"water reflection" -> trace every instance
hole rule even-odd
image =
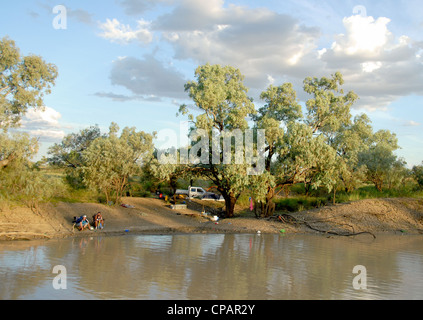
[[[418,236],[382,236],[375,240],[370,237],[362,236],[355,238],[326,238],[318,236],[240,235],[185,235],[163,236],[126,236],[117,237],[99,237],[80,239],[23,243],[0,243],[0,299],[217,299],[221,300],[308,299],[423,299],[423,238]],[[52,272],[54,265],[64,265],[67,271],[67,290],[54,290],[52,283],[55,276]],[[355,276],[353,269],[358,264],[367,268],[367,290],[355,290],[351,284]]]

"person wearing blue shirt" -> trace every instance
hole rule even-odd
[[[75,224],[77,228],[81,231],[82,231],[87,228],[90,229],[91,229],[91,227],[86,215],[83,215],[76,220]]]

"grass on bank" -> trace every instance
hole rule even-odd
[[[329,194],[322,190],[316,190],[307,195],[303,184],[299,184],[291,187],[291,195],[287,197],[283,197],[275,199],[276,211],[280,211],[297,212],[325,206],[333,201],[333,195]],[[336,194],[335,203],[344,203],[368,199],[389,198],[423,198],[423,190],[417,188],[415,184],[411,183],[407,183],[400,188],[385,189],[381,192],[376,189],[373,185],[364,185],[351,192],[339,191]]]

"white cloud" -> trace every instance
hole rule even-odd
[[[290,75],[296,77],[304,77],[308,75],[304,72],[310,67],[308,63],[310,55],[317,56],[316,49],[320,34],[318,29],[304,26],[291,16],[277,13],[266,8],[252,8],[230,4],[226,7],[222,0],[203,1],[185,0],[171,12],[157,18],[152,24],[153,30],[162,32],[163,39],[169,42],[173,48],[176,60],[193,61],[197,64],[213,63],[238,67],[246,78],[246,85],[252,88],[262,90],[264,85],[268,82],[267,75],[271,74],[278,78],[282,75]]]
[[[362,63],[362,70],[367,73],[372,72],[382,67],[382,63],[379,61],[375,62],[366,62]]]
[[[136,41],[145,44],[152,42],[153,36],[149,29],[150,23],[146,21],[142,20],[138,20],[137,27],[134,31],[129,25],[125,25],[121,23],[116,19],[107,19],[105,23],[100,24],[100,28],[103,32],[99,35],[104,38],[112,42],[122,44],[127,44],[131,42]]]
[[[62,125],[58,122],[61,118],[61,114],[52,108],[46,106],[44,111],[40,110],[29,109],[28,111],[21,121],[21,130],[27,132],[33,136],[40,138],[41,141],[53,141],[62,140],[66,133],[62,130]]]
[[[245,83],[251,89],[250,93],[256,100],[259,94],[269,83],[280,84],[281,80],[292,82],[298,91],[298,96],[303,100],[310,98],[302,90],[302,82],[305,77],[312,76],[320,77],[329,75],[339,71],[344,75],[345,90],[353,90],[361,97],[354,107],[370,110],[383,110],[394,101],[410,94],[423,95],[423,65],[422,61],[423,43],[414,41],[409,36],[394,34],[389,27],[391,19],[387,17],[375,17],[364,15],[354,15],[341,19],[344,29],[336,35],[322,33],[320,28],[307,26],[291,15],[279,13],[266,8],[244,6],[227,3],[222,0],[199,1],[195,0],[174,1],[175,6],[150,22],[134,30],[116,20],[109,20],[104,26],[108,32],[102,35],[112,41],[126,43],[136,40],[135,30],[146,30],[150,36],[153,31],[162,36],[155,39],[163,42],[155,42],[158,48],[165,42],[172,47],[174,61],[196,65],[207,63],[229,65],[239,68],[245,76]],[[153,56],[146,56],[142,59],[130,58],[115,61],[111,75],[112,83],[123,86],[130,90],[136,98],[140,96],[180,98],[185,95],[181,86],[185,80],[175,69],[166,67]],[[152,2],[148,0],[121,0],[127,8],[138,5],[140,10],[145,10]],[[331,10],[330,15],[333,20],[337,13]],[[312,6],[316,11],[320,6]],[[310,4],[305,0],[303,5]],[[169,47],[163,46],[167,52]],[[154,41],[147,37],[148,41]]]
[[[275,81],[275,80],[271,75],[267,75],[268,84],[270,85],[274,85]]]
[[[423,80],[423,64],[418,60],[419,45],[406,35],[395,36],[388,28],[390,19],[383,17],[377,19],[356,15],[344,19],[345,34],[337,35],[331,47],[321,51],[319,60],[324,63],[324,70],[331,73],[337,71],[343,73],[346,86],[356,92],[360,98],[355,107],[371,110],[384,109],[394,101],[404,96],[414,94],[423,96],[423,88],[421,84]]]
[[[30,130],[29,133],[33,136],[38,137],[43,141],[54,141],[61,140],[64,138],[65,134],[63,131],[38,129],[36,130]]]
[[[408,120],[405,124],[404,122],[404,126],[409,126],[413,127],[420,126],[421,124],[415,121],[411,120],[409,122]]]
[[[22,121],[22,127],[42,126],[55,127],[59,127],[59,119],[61,118],[61,114],[55,110],[49,107],[45,107],[43,112],[42,110],[29,109]]]
[[[332,48],[333,52],[349,55],[361,55],[369,58],[379,56],[385,47],[391,40],[393,35],[389,31],[387,26],[391,19],[381,17],[376,20],[373,17],[369,16],[364,17],[360,15],[354,15],[343,20],[347,33],[338,35],[337,40],[333,43]]]

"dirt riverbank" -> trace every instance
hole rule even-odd
[[[163,200],[151,198],[125,198],[121,201],[132,208],[126,208],[121,206],[111,207],[100,204],[84,203],[65,203],[49,204],[42,206],[39,214],[35,214],[27,208],[10,208],[6,210],[0,211],[0,240],[21,240],[44,239],[103,235],[114,234],[166,234],[189,233],[314,233],[330,236],[359,234],[363,232],[371,234],[386,233],[411,234],[423,234],[423,200],[410,198],[380,199],[364,200],[295,213],[286,213],[280,212],[271,219],[256,219],[253,214],[244,214],[231,219],[220,219],[217,223],[201,215],[197,208],[204,205],[207,211],[208,201],[188,203],[188,208],[172,210]],[[72,221],[73,217],[85,214],[90,218],[100,210],[106,220],[106,226],[104,230],[79,232],[73,229]]]

